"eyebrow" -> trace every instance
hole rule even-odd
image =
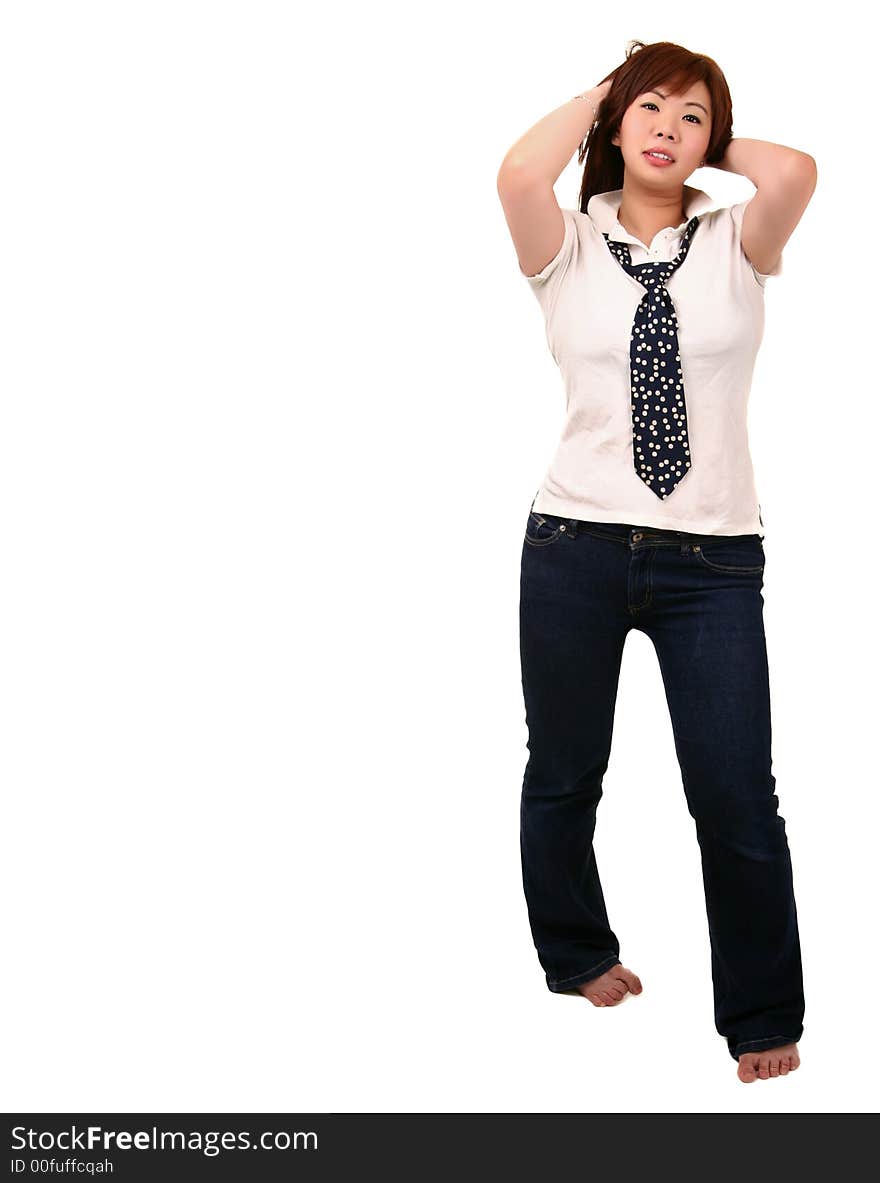
[[[684,105],[697,106],[701,108],[708,117],[708,112],[704,106],[700,103],[691,101]],[[669,97],[656,90],[647,92],[656,94],[664,100]]]

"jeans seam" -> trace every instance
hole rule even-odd
[[[552,544],[558,540],[562,534],[561,527],[556,530],[554,534],[545,538],[533,538],[526,532],[524,539],[526,543],[532,546],[540,546]]]
[[[696,552],[698,557],[702,564],[712,570],[728,573],[756,574],[764,569],[764,564],[756,566],[742,567],[718,564],[706,558],[701,549],[700,551]]]

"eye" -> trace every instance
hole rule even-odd
[[[699,117],[692,113],[687,113],[686,118],[690,118],[694,119],[697,124],[702,123]],[[640,105],[643,107],[652,106],[658,109],[657,104],[652,101],[649,101]]]

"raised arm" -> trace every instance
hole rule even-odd
[[[596,118],[599,105],[612,85],[609,79],[546,115],[513,144],[504,157],[497,176],[497,188],[522,273],[527,276],[537,274],[557,255],[562,245],[564,234],[563,216],[554,193],[554,184],[582,143]]]
[[[794,148],[770,142],[744,138],[733,138],[717,168],[747,176],[758,192],[748,201],[742,223],[741,240],[744,253],[757,272],[771,273],[811,199],[817,183],[817,166],[814,157]]]

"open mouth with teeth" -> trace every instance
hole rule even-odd
[[[674,159],[666,153],[659,151],[648,150],[642,154],[646,156],[669,163],[673,163]]]

